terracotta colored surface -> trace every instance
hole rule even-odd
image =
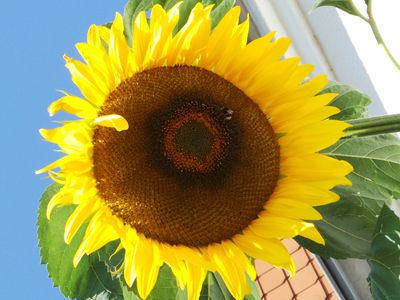
[[[339,298],[335,293],[328,279],[324,275],[321,269],[310,252],[302,248],[293,240],[285,240],[284,243],[293,257],[297,268],[297,274],[291,279],[287,272],[283,270],[275,268],[268,264],[260,261],[256,261],[256,265],[258,277],[257,278],[262,296],[261,300],[289,300],[293,299],[300,300],[320,300],[327,299],[338,300]]]

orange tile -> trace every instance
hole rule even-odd
[[[315,258],[308,252],[302,248],[293,240],[282,240],[294,259],[298,272],[293,278],[289,279],[285,271],[275,268],[266,263],[260,261],[256,261],[257,274],[259,274],[259,283],[261,291],[264,293],[261,299],[266,300],[324,300],[326,299],[339,300],[338,296],[334,294],[332,286],[329,281],[324,275]]]
[[[266,297],[267,300],[286,300],[295,299],[288,283],[285,283],[285,284],[267,294]]]
[[[308,266],[310,262],[310,261],[303,249],[298,250],[300,251],[295,252],[292,256],[294,260],[298,271]]]
[[[274,267],[260,260],[256,260],[255,263],[255,265],[257,272],[258,275],[261,276],[265,273],[270,271],[275,268]]]
[[[290,253],[292,253],[297,251],[301,248],[300,247],[296,242],[294,239],[285,239],[281,241],[283,242],[283,243],[289,252]]]
[[[290,280],[296,292],[299,292],[306,288],[306,287],[311,286],[316,283],[318,283],[317,276],[317,275],[314,271],[310,265],[302,270],[295,276]]]
[[[297,298],[299,300],[319,300],[326,299],[326,294],[324,290],[320,284],[317,283],[309,287],[300,293]]]
[[[279,269],[274,269],[269,272],[266,273],[258,279],[264,291],[272,290],[280,286],[285,283],[286,279],[285,280],[285,275],[283,271]]]

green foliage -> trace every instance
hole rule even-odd
[[[372,199],[357,195],[358,191],[351,188],[344,187],[340,187],[334,190],[341,196],[341,200],[335,203],[328,205],[319,207],[318,211],[324,216],[323,220],[313,222],[324,237],[326,243],[324,247],[305,238],[297,237],[296,240],[303,246],[312,252],[326,258],[332,257],[337,259],[352,258],[357,258],[364,259],[370,247],[371,241],[377,220],[376,216],[380,208],[380,203],[376,202]]]
[[[353,165],[354,170],[349,177],[353,183],[353,189],[357,191],[359,195],[380,201],[384,201],[389,204],[394,200],[400,198],[400,144],[399,140],[396,136],[388,134],[368,137],[354,138],[341,140],[335,145],[322,152],[336,158],[345,160]]]
[[[234,297],[230,293],[226,287],[221,276],[217,273],[213,273],[209,272],[203,284],[199,300],[234,300]],[[260,299],[259,291],[256,283],[248,278],[248,282],[250,286],[251,290],[251,294],[245,296],[244,300],[256,300]]]
[[[82,227],[74,238],[70,245],[65,244],[63,237],[65,223],[69,215],[73,212],[74,206],[66,206],[54,209],[49,221],[46,217],[46,208],[49,201],[54,194],[59,190],[61,186],[57,184],[53,184],[44,193],[41,200],[38,213],[38,235],[41,252],[42,263],[47,265],[48,272],[55,286],[59,286],[62,293],[67,297],[79,299],[95,299],[100,300],[118,299],[122,296],[118,280],[113,279],[102,261],[101,263],[97,252],[90,256],[84,256],[78,266],[75,269],[72,263],[73,257],[79,245],[84,233],[85,226]]]
[[[225,0],[221,1],[214,1],[217,2],[221,2],[215,4],[215,7],[211,13],[212,25],[212,29],[216,27],[223,17],[234,5],[236,1],[237,0]],[[208,1],[211,2],[213,1]]]
[[[340,9],[350,14],[357,16],[359,16],[359,12],[352,2],[352,0],[319,0],[314,4],[314,8],[325,6],[332,6]]]
[[[380,135],[371,137],[355,138],[342,140],[332,147],[323,152],[333,157],[350,162],[355,170],[348,176],[353,183],[353,187],[339,187],[334,190],[341,196],[341,200],[335,203],[317,208],[324,215],[324,220],[314,222],[326,239],[326,246],[321,246],[305,239],[299,238],[300,243],[321,256],[339,258],[367,258],[380,209],[384,203],[388,203],[400,197],[400,141],[393,135]]]
[[[142,11],[146,11],[150,9],[156,1],[154,0],[130,0],[126,5],[124,11],[124,15],[123,17],[125,34],[128,44],[128,45],[132,45],[133,26],[136,16]]]
[[[340,120],[348,120],[362,118],[367,117],[368,106],[371,102],[370,98],[365,94],[349,86],[342,83],[336,82],[330,82],[325,89],[320,92],[320,94],[329,93],[336,93],[340,94],[329,104],[338,108],[342,111],[331,118],[333,119]]]
[[[400,219],[385,205],[383,207],[379,217],[373,239],[368,261],[371,268],[371,272],[368,278],[372,294],[375,299],[399,299],[400,295]]]
[[[149,300],[157,300],[161,299],[170,300],[187,300],[187,295],[186,290],[181,290],[177,284],[176,279],[171,270],[168,266],[164,264],[160,269],[157,281],[153,289],[150,294],[146,299]],[[137,288],[135,281],[131,288],[128,287],[121,276],[119,279],[123,288],[125,292],[124,300],[140,300],[139,294]]]
[[[202,2],[205,6],[210,5],[215,5],[211,14],[212,22],[212,29],[216,26],[229,9],[235,4],[236,0],[167,0],[130,0],[125,7],[123,20],[124,18],[125,35],[129,45],[132,45],[132,32],[135,19],[139,12],[144,11],[149,11],[156,3],[162,6],[167,10],[171,8],[177,3],[182,2],[180,8],[180,17],[177,25],[174,31],[175,33],[184,26],[188,19],[190,12],[197,3]]]

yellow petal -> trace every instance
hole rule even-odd
[[[167,54],[170,50],[170,45],[172,38],[172,33],[178,21],[179,17],[179,8],[180,4],[174,6],[168,14],[160,5],[156,5],[152,8],[152,12],[150,20],[150,40],[148,48],[145,59],[145,63],[146,67],[153,67],[160,66],[164,65],[166,58]]]
[[[353,171],[353,167],[347,162],[342,160],[338,160],[328,156],[322,154],[316,153],[312,153],[314,154],[299,155],[295,157],[287,157],[281,161],[281,173],[293,178],[297,178],[303,180],[314,179],[319,180],[324,179],[339,178],[343,177],[347,175]]]
[[[140,236],[136,254],[135,255],[135,263],[137,274],[137,278],[136,278],[138,293],[142,299],[146,299],[155,285],[162,262],[160,258],[160,249],[157,243],[149,239]]]
[[[221,54],[220,58],[213,67],[215,73],[219,74],[221,76],[225,76],[228,70],[232,68],[231,66],[236,64],[235,56],[240,52],[242,48],[246,45],[248,36],[249,26],[249,18],[248,18],[241,24],[240,24],[232,34],[231,37],[225,45]]]
[[[168,65],[183,64],[190,65],[194,64],[196,59],[201,55],[200,52],[206,45],[211,31],[211,16],[210,18],[211,8],[203,8],[202,3],[197,3],[190,14],[187,22],[173,38],[167,53],[167,57]]]
[[[67,95],[55,101],[49,106],[48,111],[51,117],[61,110],[63,110],[68,113],[73,114],[79,117],[89,119],[97,117],[97,110],[91,103],[84,99],[78,97]]]
[[[83,123],[74,122],[70,122],[61,127],[56,128],[52,129],[41,129],[39,131],[43,138],[50,142],[58,144],[62,150],[68,154],[80,154],[87,155],[92,148],[91,140],[92,132],[90,128]]]
[[[231,64],[224,77],[240,85],[239,82],[246,80],[247,76],[257,67],[264,58],[268,56],[268,49],[271,48],[271,41],[275,34],[275,32],[270,32],[270,33],[260,38],[254,40],[240,50],[237,54],[234,59],[235,63]]]
[[[267,262],[272,265],[279,268],[283,268],[289,271],[293,275],[295,274],[296,268],[293,260],[286,248],[282,244],[279,240],[273,239],[267,239],[256,236],[246,232],[245,235],[238,235],[234,236],[233,240],[235,244],[251,257],[260,259]]]
[[[292,199],[275,198],[268,200],[265,206],[265,210],[269,213],[276,216],[284,216],[289,218],[309,220],[318,220],[322,219],[322,215],[315,209],[309,205],[303,203]]]
[[[231,50],[236,47],[233,45],[241,45],[241,41],[234,37],[235,33],[238,29],[238,24],[240,12],[240,6],[235,6],[224,16],[218,25],[211,34],[204,52],[204,54],[200,59],[199,66],[203,67],[207,69],[212,70],[219,61],[223,58],[227,59],[226,55],[223,54],[224,50],[228,45]]]
[[[203,268],[200,266],[194,265],[189,262],[186,263],[187,267],[187,273],[188,271],[187,278],[187,292],[188,294],[187,299],[190,300],[198,300],[200,296],[200,294],[204,280],[207,274],[207,270]]]
[[[93,25],[90,26],[87,35],[87,40],[88,44],[96,48],[100,49],[104,51],[105,50],[102,43],[100,34],[98,26],[97,26],[93,24]]]
[[[114,75],[117,76],[120,81],[124,80],[127,76],[128,58],[129,50],[124,34],[124,29],[123,20],[122,16],[117,12],[110,31],[109,49],[109,53],[114,71]]]
[[[282,157],[289,157],[309,153],[317,152],[326,148],[336,143],[344,134],[344,130],[350,126],[349,124],[341,121],[331,120],[320,121],[318,124],[307,125],[300,128],[294,132],[286,135],[279,139],[279,143],[281,146]]]
[[[73,155],[69,155],[64,157],[63,157],[58,160],[35,172],[35,174],[41,174],[50,171],[54,169],[60,168],[62,172],[68,173],[75,176],[84,174],[91,170],[92,166],[92,161],[86,157],[79,156]]]
[[[94,230],[91,230],[89,234],[87,236],[83,237],[88,240],[88,242],[86,246],[86,254],[90,255],[92,253],[96,251],[112,241],[113,241],[119,238],[118,234],[117,233],[113,227],[106,223],[100,223],[100,224],[96,226]]]
[[[47,206],[46,212],[46,216],[49,220],[50,218],[51,213],[55,207],[65,205],[72,204],[73,202],[73,194],[69,193],[63,188],[61,188],[59,192],[54,195],[49,202]]]
[[[83,58],[90,67],[93,73],[97,75],[95,78],[96,82],[99,86],[102,86],[105,93],[109,94],[116,86],[120,79],[115,76],[110,57],[102,48],[98,48],[90,44],[82,43],[77,43],[76,47],[78,51]]]
[[[212,260],[215,264],[218,272],[221,276],[231,294],[237,299],[243,299],[244,296],[250,292],[250,289],[247,282],[245,274],[245,270],[239,260],[239,265],[233,258],[241,259],[233,253],[225,250],[220,244],[214,244],[208,246],[208,252]]]
[[[291,238],[297,235],[308,228],[312,227],[312,224],[298,219],[293,219],[285,217],[277,216],[271,214],[265,211],[262,211],[257,219],[255,220],[248,226],[248,230],[259,236],[263,238]]]
[[[121,243],[125,249],[124,266],[124,277],[125,281],[129,287],[132,287],[133,283],[136,279],[137,274],[134,260],[135,260],[137,248],[138,238],[137,234],[132,230],[128,230],[126,234],[121,236]]]
[[[325,241],[324,239],[318,230],[313,226],[301,232],[300,235],[313,241],[319,244],[324,245],[325,245]]]
[[[276,86],[282,86],[289,80],[293,73],[296,69],[300,61],[299,57],[295,57],[283,60],[270,65],[264,69],[260,70],[260,72],[252,72],[252,76],[249,76],[248,80],[250,83],[246,90],[246,94],[253,99],[263,108],[268,106],[263,102],[268,101],[267,104],[271,104],[269,96],[274,94],[277,90]],[[262,101],[257,100],[262,98]]]
[[[150,40],[150,31],[145,12],[141,11],[137,16],[134,23],[133,34],[133,51],[135,59],[134,59],[140,71],[146,63],[145,59],[149,44]]]
[[[292,181],[287,184],[284,183],[288,180],[286,179],[280,180],[274,192],[274,197],[279,198],[287,198],[305,203],[314,206],[324,205],[338,201],[340,197],[335,193],[328,190],[325,190],[320,187],[316,187],[303,182],[294,182]]]
[[[102,105],[104,101],[107,94],[107,88],[104,84],[96,85],[101,82],[101,78],[96,80],[95,76],[99,76],[96,74],[86,65],[81,62],[68,57],[69,56],[63,55],[66,62],[66,66],[69,70],[72,76],[72,80],[79,88],[86,99],[98,106]]]
[[[125,118],[119,115],[113,114],[109,115],[101,116],[95,119],[95,124],[101,126],[114,128],[118,131],[123,131],[128,129],[129,125]]]
[[[98,207],[99,204],[98,201],[92,200],[77,206],[72,214],[68,218],[65,226],[64,235],[64,240],[68,245],[72,241],[73,237],[82,225],[92,214]]]

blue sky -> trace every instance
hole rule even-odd
[[[77,93],[76,89],[72,83],[62,57],[64,53],[77,58],[74,43],[85,41],[87,28],[93,23],[100,24],[112,20],[116,11],[123,11],[126,0],[101,0],[39,1],[21,0],[19,1],[5,1],[2,5],[2,25],[0,29],[0,100],[1,104],[0,117],[1,138],[0,157],[1,162],[0,185],[2,194],[0,224],[1,228],[0,249],[1,262],[0,281],[0,299],[64,299],[57,288],[53,287],[44,265],[40,265],[40,259],[36,233],[36,214],[39,200],[42,192],[51,182],[46,176],[33,174],[35,170],[53,161],[58,156],[54,151],[55,146],[43,141],[37,129],[54,127],[53,120],[47,115],[47,106],[61,95],[56,90],[66,90]]]

